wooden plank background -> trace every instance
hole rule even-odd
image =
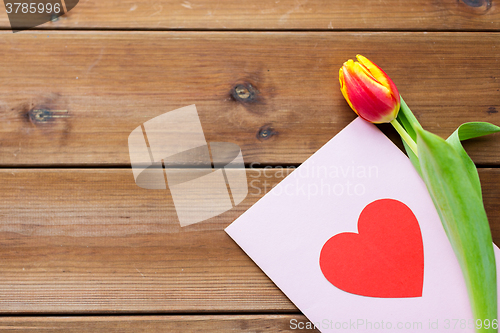
[[[148,119],[186,105],[196,104],[207,141],[232,141],[240,146],[246,163],[277,164],[300,164],[356,117],[340,94],[337,71],[345,60],[359,53],[368,56],[386,69],[424,127],[444,137],[450,135],[461,123],[469,121],[489,121],[500,125],[500,36],[496,33],[413,33],[235,32],[25,32],[17,34],[3,31],[0,35],[0,87],[0,111],[3,117],[0,127],[0,162],[4,166],[59,165],[129,167],[127,139],[131,131]],[[500,165],[500,134],[465,143],[474,161],[482,165]],[[234,88],[240,85],[256,92],[252,100],[234,99]],[[36,110],[48,110],[42,119],[36,118]]]
[[[307,319],[301,315],[210,315],[193,316],[126,316],[118,317],[112,316],[100,317],[96,316],[88,317],[44,317],[0,318],[0,329],[4,332],[25,332],[38,331],[60,333],[74,332],[91,333],[103,331],[113,333],[137,333],[194,332],[206,332],[210,333],[231,332],[260,332],[265,333],[296,332],[302,330],[292,329],[293,327],[307,324]]]
[[[500,9],[492,0],[384,1],[291,0],[240,2],[225,0],[177,0],[107,1],[85,0],[63,17],[30,30],[12,34],[3,6],[0,15],[0,153],[0,316],[0,329],[10,333],[37,330],[56,332],[234,332],[289,332],[291,319],[306,322],[298,310],[222,230],[285,177],[278,169],[264,170],[264,166],[296,167],[356,117],[339,93],[338,70],[344,61],[361,52],[386,70],[424,127],[445,138],[461,123],[469,121],[487,121],[500,125]],[[143,190],[135,185],[128,155],[127,140],[129,133],[143,122],[168,111],[191,104],[197,106],[207,141],[231,141],[242,147],[250,188],[249,196],[237,207],[219,216],[185,228],[179,227],[169,191]],[[479,170],[485,203],[495,243],[500,245],[500,133],[464,143]],[[400,145],[398,137],[388,125],[379,127]],[[252,99],[237,93],[238,89],[250,90]]]
[[[434,1],[418,0],[406,1],[394,0],[376,1],[356,0],[352,1],[330,0],[257,0],[250,3],[242,3],[229,0],[141,0],[102,1],[96,0],[81,0],[76,8],[56,21],[42,25],[40,29],[145,29],[159,30],[172,29],[195,30],[199,29],[208,30],[371,30],[420,30],[424,31],[437,30],[475,31],[479,30],[498,31],[500,27],[500,11],[496,2],[492,0],[444,0]],[[3,11],[0,17],[0,28],[9,28],[7,16]]]

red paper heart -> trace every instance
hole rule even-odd
[[[358,233],[340,233],[330,238],[324,245],[320,254],[320,267],[326,279],[339,289],[350,293],[364,296],[389,298],[422,297],[424,267],[423,244],[419,224],[411,209],[401,202],[393,199],[381,199],[368,204],[361,213],[358,220]]]

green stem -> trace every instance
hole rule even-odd
[[[395,119],[391,121],[391,123],[396,130],[400,135],[401,137],[410,148],[417,157],[418,155],[418,151],[417,146],[415,142],[408,134],[398,121]]]
[[[402,97],[401,95],[400,97],[400,101],[401,105],[400,110],[404,115],[412,128],[417,128],[422,129],[422,127],[408,106]]]

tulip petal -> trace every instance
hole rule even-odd
[[[360,63],[367,68],[369,72],[373,75],[378,82],[387,87],[393,92],[395,96],[400,96],[396,86],[387,74],[379,67],[364,56],[358,54],[356,57],[359,62]]]
[[[342,66],[339,71],[339,79],[341,87],[341,91],[345,99],[348,103],[351,108],[355,113],[359,115],[358,113],[350,101],[349,97],[345,83],[344,74],[344,70]]]

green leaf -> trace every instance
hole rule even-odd
[[[481,197],[477,191],[475,182],[471,181],[468,166],[452,144],[433,134],[422,129],[416,129],[420,164],[423,177],[452,247],[460,264],[467,288],[474,318],[483,320],[487,319],[491,321],[497,318],[497,300],[496,265],[492,242],[491,232]],[[496,332],[497,329],[478,329],[477,332]]]
[[[461,141],[486,135],[491,134],[496,132],[500,132],[500,127],[486,122],[468,122],[470,123],[465,123],[459,126],[455,132],[446,140],[457,152],[466,166],[469,179],[473,183],[474,189],[479,196],[482,197],[479,175],[473,161],[468,155],[462,145]]]

